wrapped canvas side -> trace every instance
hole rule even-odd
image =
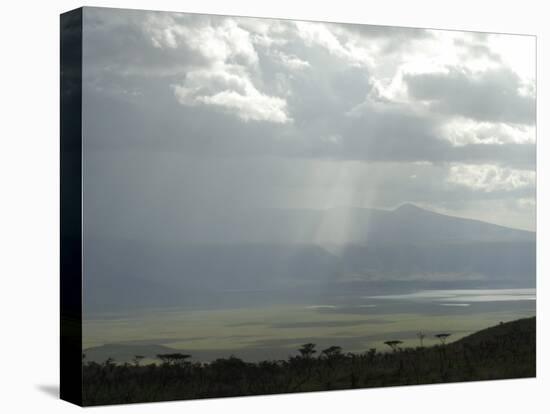
[[[60,264],[60,334],[60,398],[81,406],[82,400],[82,196],[82,136],[81,132],[82,118],[82,8],[61,14],[60,23],[60,67],[61,71],[60,88]]]

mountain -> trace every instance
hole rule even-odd
[[[535,282],[535,233],[437,213],[408,204],[393,210],[359,209],[297,210],[263,209],[239,214],[215,215],[204,231],[182,232],[180,240],[128,240],[101,238],[85,239],[84,282],[84,303],[86,311],[141,307],[186,305],[192,307],[238,304],[298,302],[337,293],[342,287],[354,285],[352,290],[381,291],[391,286],[410,289],[420,283],[446,283],[458,288],[466,286],[482,286],[533,287]],[[200,233],[200,241],[190,237]],[[199,227],[200,219],[193,222]]]
[[[533,242],[535,238],[535,233],[522,230],[513,229],[476,220],[460,218],[437,213],[423,209],[411,204],[405,204],[392,211],[378,211],[370,217],[372,222],[368,229],[368,241],[374,241],[378,243],[460,243],[483,242]]]
[[[181,221],[172,225],[168,237],[182,243],[203,244],[248,244],[252,243],[275,244],[336,244],[393,243],[400,242],[413,243],[446,242],[499,241],[534,241],[534,232],[512,229],[480,221],[449,216],[426,210],[411,204],[405,204],[394,210],[388,210],[364,208],[332,208],[324,210],[308,209],[277,209],[277,208],[210,211],[200,215],[187,216],[183,211]]]

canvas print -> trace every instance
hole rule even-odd
[[[522,35],[86,7],[62,16],[62,208],[62,353],[66,351],[61,390],[72,388],[82,406],[320,391],[532,377],[536,375],[535,322],[536,101],[535,36]]]

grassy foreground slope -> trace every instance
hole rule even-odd
[[[165,361],[161,364],[140,365],[140,357],[136,357],[135,363],[119,365],[110,360],[102,364],[91,362],[84,364],[83,382],[84,392],[84,405],[96,405],[249,395],[318,391],[451,382],[530,377],[536,376],[536,321],[534,317],[505,323],[479,331],[456,342],[445,344],[445,337],[441,338],[443,344],[431,347],[401,348],[389,338],[388,353],[372,349],[359,354],[345,353],[337,345],[317,352],[314,344],[305,344],[299,350],[299,355],[290,357],[286,360],[249,363],[235,357],[219,359],[207,364],[190,362],[187,354],[171,354],[159,355]]]

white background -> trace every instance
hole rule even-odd
[[[17,1],[3,2],[0,26],[0,103],[0,384],[0,410],[5,413],[62,413],[75,412],[81,409],[58,399],[58,300],[58,221],[59,53],[59,13],[84,5],[76,1]],[[402,413],[489,413],[548,412],[550,385],[548,360],[548,328],[543,330],[548,311],[548,239],[548,165],[550,161],[546,136],[548,131],[547,112],[550,32],[543,1],[418,0],[404,1],[383,0],[363,1],[334,0],[330,2],[287,0],[265,1],[223,0],[154,1],[91,1],[88,6],[104,6],[302,19],[533,34],[538,35],[538,246],[538,378],[478,383],[407,387],[351,391],[149,404],[86,409],[93,412],[104,411],[118,413],[257,413]]]

